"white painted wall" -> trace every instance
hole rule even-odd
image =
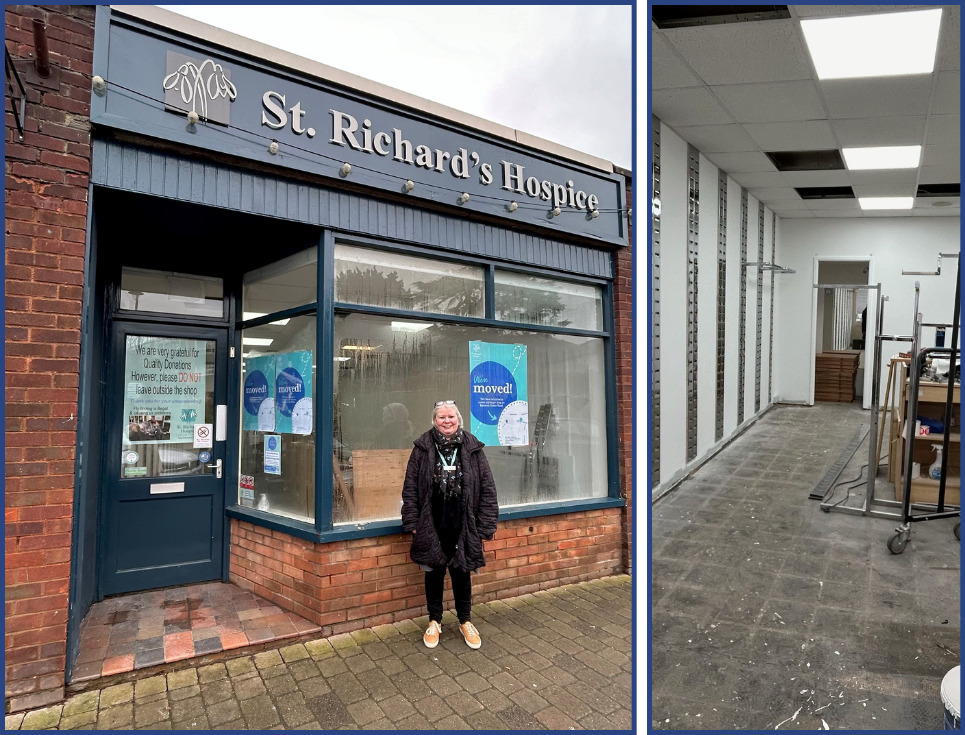
[[[775,402],[808,402],[813,371],[809,353],[818,335],[811,329],[817,296],[812,286],[816,281],[816,262],[822,258],[871,260],[870,283],[881,282],[883,295],[889,298],[884,307],[883,334],[910,335],[912,330],[915,281],[920,283],[919,309],[924,322],[952,323],[955,285],[958,274],[958,259],[943,258],[941,276],[904,276],[902,270],[935,271],[939,253],[958,253],[960,249],[960,218],[881,217],[853,219],[783,219],[778,224],[778,263],[796,270],[796,274],[779,276],[777,281],[778,307],[775,312]],[[888,358],[909,348],[908,343],[886,343],[883,348],[881,384],[883,389],[887,375]],[[922,347],[934,345],[934,329],[925,328],[922,332]],[[869,303],[869,342],[873,308]],[[949,328],[946,339],[946,346],[952,334]]]
[[[727,197],[726,331],[725,348],[724,435],[719,443],[716,437],[717,262],[718,198],[718,169],[705,158],[700,158],[699,186],[698,277],[697,393],[698,397],[697,456],[690,464],[686,461],[687,417],[686,351],[687,347],[687,144],[666,125],[661,125],[661,224],[660,247],[661,278],[660,331],[660,478],[653,492],[656,497],[738,431],[737,400],[738,374],[744,372],[744,424],[755,417],[756,319],[756,291],[759,274],[756,268],[742,268],[740,253],[740,186],[728,178]],[[770,272],[760,277],[764,290],[762,327],[761,412],[767,408],[770,289]],[[747,272],[745,364],[738,365],[738,333],[740,278],[743,269]],[[747,261],[758,261],[758,199],[748,195]],[[771,211],[765,208],[765,260],[771,260]]]

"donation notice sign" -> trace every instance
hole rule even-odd
[[[206,354],[206,341],[198,340],[128,335],[126,341],[125,383],[126,387],[123,418],[127,423],[127,429],[124,433],[124,444],[153,443],[194,443],[194,425],[205,422]]]
[[[478,341],[469,341],[470,363],[470,388],[471,432],[484,443],[491,446],[525,446],[529,444],[529,432],[527,378],[527,349],[526,345],[489,343]]]

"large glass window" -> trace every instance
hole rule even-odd
[[[452,263],[337,244],[335,248],[335,300],[341,302],[415,311],[433,312],[450,315],[484,317],[484,268],[476,266]]]
[[[413,440],[429,428],[434,401],[451,398],[457,402],[468,430],[477,435],[496,432],[485,451],[494,472],[501,507],[607,496],[604,342],[602,338],[440,323],[433,321],[352,314],[335,317],[334,447],[336,456],[335,523],[399,518],[402,478]],[[514,376],[515,397],[527,396],[525,401],[514,401],[521,412],[513,417],[523,429],[492,425],[495,419],[482,421],[472,412],[475,405],[481,413],[487,406],[479,397],[471,398],[478,360],[471,352],[471,342],[491,351]],[[525,354],[525,374],[517,371]]]
[[[315,494],[315,453],[314,408],[316,392],[315,347],[316,321],[314,315],[289,318],[284,325],[277,323],[244,330],[242,339],[243,355],[239,504],[304,521],[314,522]]]
[[[561,281],[532,275],[496,270],[495,277],[495,317],[499,320],[546,326],[561,327],[599,331],[603,331],[603,306],[602,289],[598,286]]]

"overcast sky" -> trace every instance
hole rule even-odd
[[[628,170],[631,166],[632,84],[632,23],[631,6],[563,5],[515,6],[419,6],[227,5],[182,6],[160,7],[456,109],[603,158]]]

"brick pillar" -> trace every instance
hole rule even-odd
[[[91,155],[89,109],[95,12],[93,6],[5,6],[6,43],[27,93],[24,140],[20,142],[13,114],[5,114],[6,331],[5,522],[5,693],[11,711],[47,704],[63,698],[64,685],[78,396],[80,339],[89,174]],[[33,19],[44,21],[52,73],[42,80],[33,68]]]
[[[632,368],[633,348],[633,295],[632,222],[628,227],[628,247],[618,252],[615,257],[614,300],[616,369],[618,414],[619,460],[621,489],[626,501],[623,520],[623,538],[624,568],[627,573],[632,573],[633,473],[633,435],[632,431],[633,409],[633,372]],[[631,175],[629,171],[621,171],[627,178],[626,202],[629,208],[633,200]],[[647,283],[637,284],[642,294],[647,294]],[[645,456],[640,458],[641,462],[647,461]]]

